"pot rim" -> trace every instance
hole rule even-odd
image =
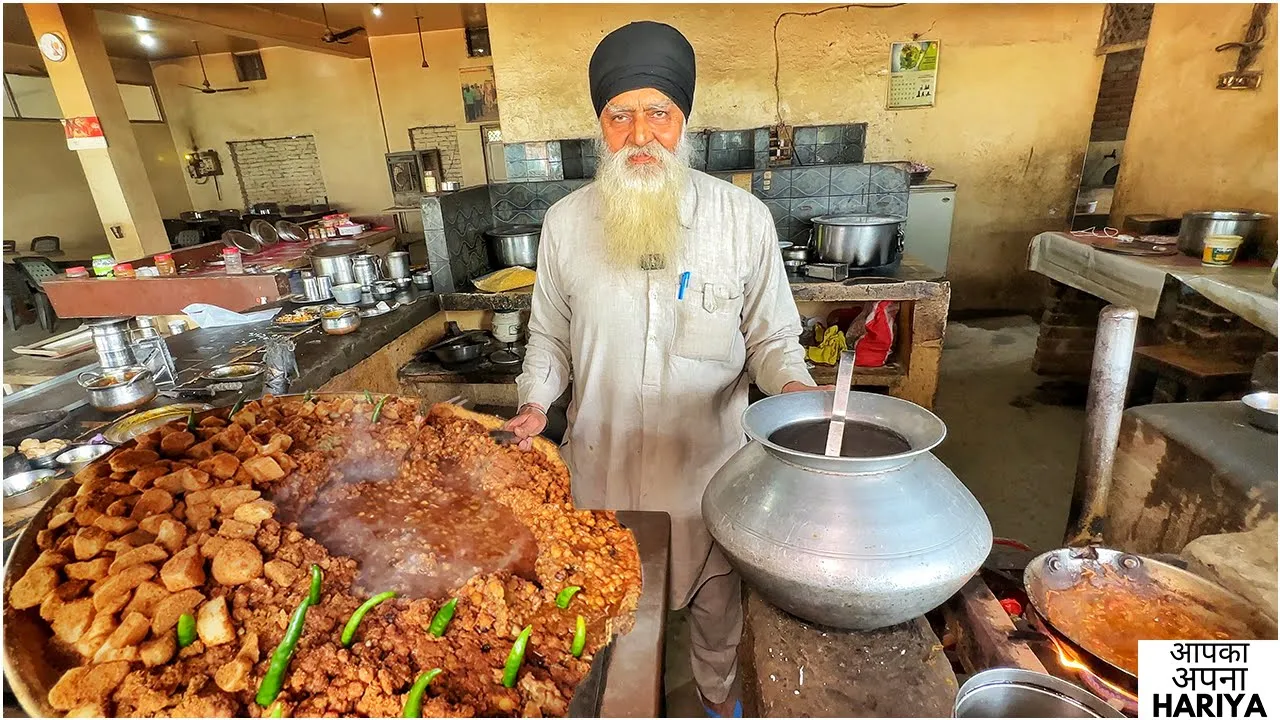
[[[1184,218],[1232,221],[1262,221],[1270,218],[1269,214],[1249,209],[1225,209],[1221,210],[1204,210],[1192,211],[1185,214]]]
[[[871,423],[898,433],[910,443],[911,449],[897,454],[854,458],[850,457],[831,457],[821,454],[804,452],[780,445],[769,440],[769,435],[781,427],[803,421],[829,418],[834,400],[834,390],[810,390],[770,396],[748,406],[741,418],[744,431],[752,440],[761,444],[772,454],[807,467],[818,467],[836,472],[859,472],[886,469],[903,465],[935,448],[945,439],[947,432],[945,423],[929,410],[909,401],[886,395],[850,390],[847,419]],[[759,417],[779,405],[792,404],[794,415],[783,422],[767,423]],[[865,412],[876,406],[882,411],[900,414],[906,422],[898,424],[884,422],[879,413]]]
[[[811,221],[815,226],[820,225],[837,227],[850,226],[861,227],[897,224],[905,222],[906,218],[901,216],[866,213],[852,213],[848,214],[837,214],[815,217]]]

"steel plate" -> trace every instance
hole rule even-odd
[[[120,445],[139,435],[161,426],[179,417],[184,417],[194,410],[197,413],[212,409],[212,405],[201,403],[178,403],[149,410],[122,418],[111,424],[102,433],[105,440],[114,445]]]

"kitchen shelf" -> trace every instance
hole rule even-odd
[[[891,386],[906,377],[907,373],[902,366],[896,363],[891,363],[879,368],[854,367],[852,382],[852,386]],[[820,385],[834,385],[837,378],[837,368],[833,366],[816,366],[810,369],[814,381]]]

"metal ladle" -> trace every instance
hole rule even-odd
[[[840,456],[843,442],[849,394],[849,389],[851,385],[855,356],[854,352],[846,350],[841,353],[838,366],[836,386],[834,394],[833,405],[825,451],[825,455],[831,457]]]

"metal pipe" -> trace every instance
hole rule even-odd
[[[1088,391],[1085,423],[1078,459],[1074,489],[1065,541],[1068,546],[1101,543],[1121,422],[1125,403],[1139,316],[1135,308],[1109,305],[1100,312]]]

